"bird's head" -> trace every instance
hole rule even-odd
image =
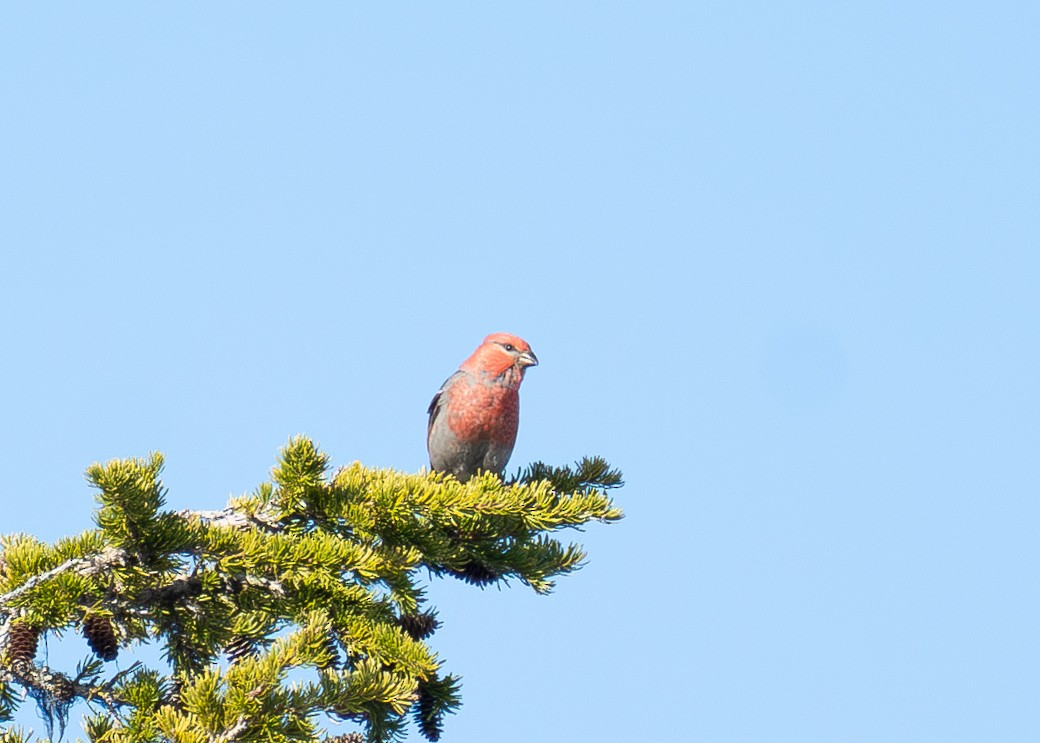
[[[505,375],[511,370],[515,370],[517,382],[522,379],[526,367],[538,365],[538,360],[527,342],[517,336],[507,333],[493,333],[485,338],[482,343],[462,365],[461,369],[474,372],[481,372],[495,378]]]

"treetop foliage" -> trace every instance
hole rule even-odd
[[[427,641],[440,623],[426,599],[424,580],[432,576],[454,577],[481,587],[516,580],[539,593],[551,592],[556,578],[579,569],[586,555],[579,545],[558,540],[558,531],[623,518],[606,491],[622,484],[620,474],[600,458],[586,458],[570,468],[535,463],[506,482],[489,473],[463,483],[440,473],[411,474],[353,464],[331,472],[329,457],[305,437],[297,437],[282,450],[270,481],[218,511],[167,511],[161,454],[91,465],[86,476],[97,491],[96,527],[48,546],[25,533],[2,537],[0,559],[0,721],[9,721],[25,693],[34,699],[52,737],[62,735],[73,703],[85,700],[89,711],[82,725],[89,741],[99,743],[229,743],[233,741],[392,741],[405,736],[410,718],[426,739],[439,740],[445,715],[460,707],[460,679],[446,672]],[[90,652],[74,672],[52,669],[35,661],[41,636],[81,633]],[[116,674],[106,674],[105,662],[146,641],[159,645],[167,662],[152,668],[139,660]],[[322,726],[346,721],[355,731],[334,736]],[[23,731],[0,730],[1,741],[26,741]]]

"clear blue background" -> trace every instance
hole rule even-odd
[[[1019,741],[1040,739],[1040,466],[1040,89],[1040,14],[1035,3],[602,3],[290,4],[259,3],[73,4],[4,3],[0,8],[0,390],[0,532],[29,531],[49,540],[88,527],[94,500],[81,474],[90,462],[164,451],[171,507],[214,508],[263,481],[290,434],[310,434],[336,461],[416,470],[424,465],[425,409],[433,392],[488,331],[509,330],[527,338],[543,362],[527,376],[515,465],[601,454],[625,471],[625,522],[576,535],[590,550],[589,565],[544,599],[517,585],[501,592],[438,581],[431,591],[445,624],[433,643],[464,683],[465,708],[448,722],[444,741]]]

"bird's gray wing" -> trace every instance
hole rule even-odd
[[[433,426],[442,406],[442,399],[445,389],[455,380],[466,373],[460,370],[451,375],[444,383],[432,399],[428,408],[428,439]]]

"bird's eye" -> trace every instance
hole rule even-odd
[[[517,350],[516,349],[513,344],[507,343],[503,345],[503,347],[507,352],[514,352]]]

